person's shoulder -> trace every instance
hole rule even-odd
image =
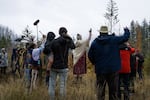
[[[95,45],[97,42],[97,38],[95,38],[91,43],[91,45]]]
[[[52,40],[51,43],[54,44],[55,44],[55,43],[60,41],[60,37],[57,38]]]
[[[63,38],[59,36],[59,37],[56,38],[52,41],[56,41],[54,42],[61,40]]]
[[[60,37],[57,38],[53,41],[55,42],[62,43],[66,42],[66,39],[65,38],[60,36]]]
[[[53,39],[50,44],[51,44],[51,46],[57,45],[60,44],[61,40],[62,41],[61,37],[60,37]]]

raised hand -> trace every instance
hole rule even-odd
[[[92,33],[92,28],[90,28],[89,33]]]
[[[125,27],[124,30],[124,32],[129,32],[129,31],[128,27]]]
[[[90,28],[89,32],[89,36],[88,40],[90,40],[92,35],[92,28]]]

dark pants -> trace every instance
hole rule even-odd
[[[49,81],[50,75],[50,71],[47,70],[46,73],[46,78],[45,83],[46,81],[46,86],[49,86]]]
[[[96,75],[97,81],[97,90],[98,88],[97,93],[98,100],[105,100],[105,92],[106,82],[108,84],[109,92],[109,100],[118,100],[117,94],[118,86],[118,82],[119,74],[116,72],[113,73],[101,74]]]
[[[5,74],[6,74],[6,67],[1,67],[1,70],[0,68],[1,72],[0,73]]]
[[[16,63],[15,65],[15,69],[13,70],[14,76],[16,73],[17,70],[21,79],[21,72],[19,63]]]
[[[139,79],[142,80],[143,78],[142,68],[138,68],[137,72],[138,70]]]
[[[135,85],[136,73],[136,69],[131,69],[131,72],[129,77],[130,85],[131,89],[130,87],[130,92],[133,93],[135,92],[135,88],[134,90]]]
[[[123,87],[124,89],[123,93],[124,95],[124,100],[129,100],[129,87],[130,83],[129,79],[130,73],[127,73],[123,74],[119,74],[119,79],[118,92],[118,98],[121,100],[121,89],[119,88]]]

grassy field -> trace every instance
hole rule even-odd
[[[29,94],[26,93],[27,89],[24,82],[23,78],[20,79],[19,77],[15,79],[14,79],[12,74],[8,74],[7,76],[1,76],[0,79],[0,100],[49,100],[49,98],[47,88],[45,84],[44,78],[44,74],[42,79],[37,81],[37,88],[34,90]],[[88,69],[88,70],[87,74],[83,76],[83,78],[80,82],[76,83],[74,83],[74,77],[71,70],[69,71],[69,75],[67,83],[67,100],[96,100],[96,96],[95,81],[95,75],[92,69]],[[136,90],[134,94],[131,95],[131,100],[150,100],[150,80],[149,78],[145,78],[145,80],[143,84],[140,84],[138,80],[136,80],[135,90]],[[58,87],[56,87],[56,92],[57,100],[58,100],[59,96],[58,95]],[[108,100],[108,93],[106,90],[106,100]]]
[[[27,93],[27,88],[26,88],[24,79],[19,77],[18,75],[14,77],[14,75],[10,72],[8,72],[12,70],[11,69],[7,72],[8,74],[4,76],[0,74],[0,100],[49,100],[48,90],[46,85],[45,82],[45,72],[43,72],[43,74],[41,78],[38,78],[37,83],[37,88],[30,93]],[[96,100],[96,93],[95,82],[96,80],[94,70],[91,64],[87,60],[87,68],[88,66],[87,74],[83,76],[82,80],[77,83],[74,82],[75,79],[72,72],[72,68],[68,68],[70,69],[68,74],[67,89],[67,96],[66,100]],[[150,100],[150,77],[146,77],[146,75],[144,81],[141,85],[137,78],[136,80],[135,83],[135,93],[130,96],[131,100]],[[56,94],[57,100],[59,100],[58,89],[58,85],[56,88]],[[106,100],[108,100],[108,90],[106,90]],[[73,63],[69,62],[69,66],[73,66],[71,64]],[[69,61],[71,61],[71,58],[69,58]]]

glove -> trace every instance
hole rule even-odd
[[[42,34],[43,38],[46,38],[46,35],[43,34],[43,36]]]
[[[92,31],[92,28],[90,28],[89,33],[93,32]]]
[[[125,29],[124,27],[124,32],[127,33],[129,33],[129,29],[126,27]]]

